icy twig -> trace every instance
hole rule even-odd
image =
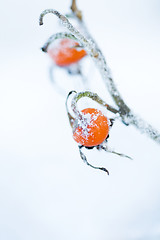
[[[103,149],[105,151],[109,153],[112,153],[121,157],[123,157],[127,158],[131,160],[133,160],[131,157],[125,154],[117,152],[107,146],[105,142],[103,143],[102,144],[97,146],[98,151],[99,150]]]
[[[141,133],[143,133],[147,134],[150,138],[154,140],[158,143],[160,143],[160,135],[158,131],[154,129],[151,125],[147,123],[137,115],[131,113],[130,115],[126,116],[126,119],[122,118],[122,122],[123,120],[125,124],[131,124],[135,126],[139,129]],[[108,104],[104,101],[95,93],[93,93],[89,91],[84,91],[86,92],[82,92],[76,93],[72,100],[72,102],[71,106],[73,111],[77,117],[77,118],[82,119],[82,115],[80,111],[78,110],[77,105],[78,100],[83,97],[88,97],[95,101],[101,105],[105,107],[110,111],[115,114],[118,114],[121,119],[121,115],[119,111],[120,110],[115,109],[115,108]]]
[[[119,117],[118,110],[113,107],[105,102],[95,93],[93,93],[89,91],[81,92],[77,93],[76,91],[70,91],[67,97],[66,102],[66,108],[70,124],[74,132],[75,129],[77,125],[77,119],[81,120],[83,123],[84,125],[85,123],[85,119],[82,113],[78,110],[77,103],[81,98],[86,97],[90,98],[94,101],[96,101],[96,102],[104,107],[106,107],[108,110],[117,115],[117,117]],[[68,104],[68,100],[70,96],[73,92],[75,94],[72,99],[71,104],[71,108],[74,114],[75,114],[75,118],[69,113]],[[111,119],[111,127],[113,124],[113,119]]]
[[[126,123],[134,125],[137,129],[146,134],[152,139],[158,143],[160,143],[160,133],[156,130],[149,124],[134,114],[126,104],[120,94],[115,84],[111,75],[111,73],[106,61],[101,51],[94,40],[88,32],[88,35],[86,30],[87,29],[85,29],[87,37],[83,36],[69,21],[65,16],[61,14],[57,11],[52,9],[48,9],[44,11],[43,11],[40,16],[39,23],[41,26],[43,23],[43,18],[46,14],[51,13],[57,16],[60,20],[63,26],[65,26],[77,39],[81,44],[79,45],[83,45],[86,51],[91,57],[94,61],[96,64],[107,87],[109,92],[119,109],[119,113],[123,122]]]
[[[46,14],[51,13],[57,16],[60,20],[62,24],[63,25],[71,32],[84,47],[89,54],[90,56],[91,54],[91,56],[96,58],[98,53],[97,52],[93,46],[94,43],[93,43],[91,39],[88,39],[84,36],[76,29],[73,26],[65,16],[61,14],[57,11],[52,9],[48,9],[44,10],[40,15],[39,22],[40,25],[43,25],[43,19]]]
[[[69,122],[73,130],[74,123],[75,121],[75,119],[70,113],[68,107],[68,100],[70,96],[72,93],[76,93],[76,91],[70,91],[66,99],[65,105],[66,105],[67,114],[69,119]]]
[[[132,125],[136,126],[136,127],[140,132],[145,134],[153,140],[160,144],[160,133],[154,128],[140,117],[137,115],[133,114],[133,112],[131,112],[128,117],[128,124],[132,124]]]
[[[130,110],[126,104],[125,104],[116,87],[111,76],[110,70],[108,67],[104,57],[102,53],[95,42],[91,37],[89,39],[84,36],[76,29],[73,26],[66,17],[55,10],[51,9],[47,9],[41,13],[39,22],[41,26],[43,23],[43,18],[46,14],[51,13],[55,14],[59,18],[61,22],[77,39],[84,47],[88,54],[90,55],[97,65],[106,84],[107,84],[108,90],[110,93],[115,102],[119,108],[121,115],[121,116],[129,114]]]
[[[65,32],[61,32],[59,33],[53,34],[46,42],[41,49],[42,49],[43,52],[47,52],[49,45],[55,41],[55,40],[60,39],[65,39],[63,38],[67,39],[66,38],[72,39],[78,41],[77,39],[73,34]]]
[[[115,114],[118,114],[119,112],[119,111],[110,105],[108,104],[104,101],[95,93],[89,91],[86,91],[82,92],[76,93],[72,100],[71,105],[71,107],[77,118],[81,119],[82,118],[82,114],[81,113],[78,109],[77,104],[78,100],[79,100],[84,97],[86,97],[90,98],[94,101],[95,101],[101,105],[105,107],[110,111]]]

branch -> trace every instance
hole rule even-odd
[[[141,133],[145,133],[149,137],[156,142],[160,144],[160,133],[148,123],[142,119],[142,118],[137,115],[133,114],[133,112],[131,112],[128,117],[128,124],[131,124],[135,126]]]
[[[156,141],[158,143],[160,143],[160,133],[156,130],[149,124],[147,123],[139,117],[135,115],[134,114],[126,104],[120,94],[115,84],[111,75],[111,73],[106,61],[101,51],[96,43],[89,33],[88,34],[85,28],[87,38],[84,36],[75,28],[73,26],[65,16],[61,14],[57,11],[52,9],[48,9],[44,11],[43,11],[40,16],[39,23],[41,26],[43,23],[43,18],[46,14],[51,13],[57,16],[60,20],[63,25],[64,26],[75,36],[80,43],[84,47],[86,51],[91,57],[94,61],[96,64],[107,87],[109,92],[119,109],[119,113],[121,117],[123,122],[134,125],[137,129],[146,134],[152,139]]]
[[[77,18],[82,21],[82,13],[77,7],[76,0],[72,0],[71,8],[72,12],[76,15]]]
[[[108,104],[104,101],[95,93],[93,93],[89,91],[84,91],[86,92],[82,92],[76,93],[72,100],[71,106],[73,111],[77,117],[81,119],[82,114],[81,113],[78,109],[77,107],[77,103],[81,98],[86,97],[90,98],[94,101],[96,101],[96,102],[104,107],[105,107],[110,111],[115,114],[118,114],[119,112],[119,111],[110,105]]]
[[[70,113],[68,107],[68,100],[70,96],[72,93],[76,93],[76,91],[70,91],[66,99],[65,105],[66,105],[67,114],[68,116],[69,122],[73,130],[75,119]]]
[[[73,26],[66,17],[55,10],[51,9],[47,9],[41,13],[39,23],[41,25],[43,25],[43,19],[46,14],[51,13],[57,16],[59,16],[58,17],[63,25],[71,32],[84,47],[88,54],[89,55],[90,55],[95,62],[98,67],[103,78],[107,86],[109,92],[114,100],[116,104],[119,108],[122,116],[123,115],[129,114],[130,110],[129,108],[124,102],[118,90],[117,89],[115,84],[111,76],[111,73],[109,68],[102,53],[95,42],[91,37],[88,39],[84,36],[75,28]]]
[[[77,39],[73,34],[65,32],[61,32],[59,33],[53,34],[46,42],[41,49],[42,49],[43,52],[47,52],[48,48],[51,43],[54,43],[52,42],[58,39],[62,39],[67,38],[72,39],[78,41]]]
[[[88,91],[84,91],[86,92],[82,92],[76,93],[72,100],[71,106],[73,111],[78,119],[82,119],[82,115],[80,111],[78,109],[77,104],[78,100],[79,100],[84,97],[88,97],[95,101],[101,105],[105,107],[110,111],[115,114],[118,114],[119,112],[119,111],[104,101],[95,93],[90,92]],[[155,129],[149,124],[147,123],[142,119],[138,116],[132,113],[126,118],[125,123],[134,125],[139,129],[141,133],[146,133],[150,138],[154,140],[158,143],[160,143],[160,136],[159,132]],[[121,118],[121,114],[119,114],[120,116]]]

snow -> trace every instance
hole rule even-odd
[[[13,2],[4,2],[3,9],[7,8],[7,12],[2,10],[3,25],[1,31],[1,60],[0,103],[0,212],[0,239],[6,240],[29,239],[46,239],[107,240],[128,240],[135,239],[156,240],[160,238],[160,191],[159,187],[160,177],[159,173],[160,165],[160,147],[132,126],[128,127],[116,120],[110,132],[109,147],[113,148],[118,152],[122,152],[132,157],[134,161],[94,149],[84,151],[90,164],[106,167],[110,173],[110,177],[102,172],[91,168],[84,164],[79,155],[77,145],[72,138],[72,132],[67,117],[65,106],[65,98],[56,92],[48,77],[48,68],[51,62],[47,55],[41,52],[40,48],[48,37],[59,29],[56,17],[50,16],[45,18],[44,27],[38,27],[38,18],[41,11],[51,6],[65,14],[71,1],[56,2],[50,1],[29,1],[22,3],[17,0]],[[84,13],[84,17],[90,31],[94,36],[106,57],[119,90],[130,107],[139,115],[160,130],[159,100],[159,67],[160,45],[158,1],[118,1],[108,2],[100,0],[98,8],[96,2],[83,0],[78,3]],[[86,58],[84,62],[85,72],[91,81],[90,88],[106,101],[112,105],[112,100],[107,92],[95,65]],[[74,89],[74,81],[62,71],[59,75],[59,81],[62,80],[67,92]],[[58,68],[55,74],[58,78]]]

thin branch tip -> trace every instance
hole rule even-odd
[[[106,168],[102,167],[99,169],[105,172],[109,175],[109,172]]]
[[[45,47],[42,47],[41,50],[43,52],[47,52]]]
[[[52,9],[47,9],[43,11],[40,15],[39,20],[39,24],[40,26],[43,25],[43,19],[46,14],[51,13],[59,17],[60,18],[61,18],[61,14],[56,10]]]
[[[39,20],[39,25],[42,26],[43,25],[43,21],[41,17]]]

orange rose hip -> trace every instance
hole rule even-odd
[[[78,43],[73,40],[69,39],[64,39],[60,40],[59,44],[53,48],[48,49],[48,53],[56,65],[63,67],[73,64],[79,61],[85,56],[86,56],[86,52],[84,49],[80,49],[80,50],[77,48],[76,50],[76,46],[78,47],[79,45]]]
[[[81,111],[82,113],[83,118],[84,118],[82,122],[79,120],[78,125],[73,134],[73,137],[76,142],[84,146],[89,147],[96,146],[102,143],[107,137],[109,133],[109,123],[107,117],[103,115],[103,114],[101,111],[94,108],[86,108]]]

